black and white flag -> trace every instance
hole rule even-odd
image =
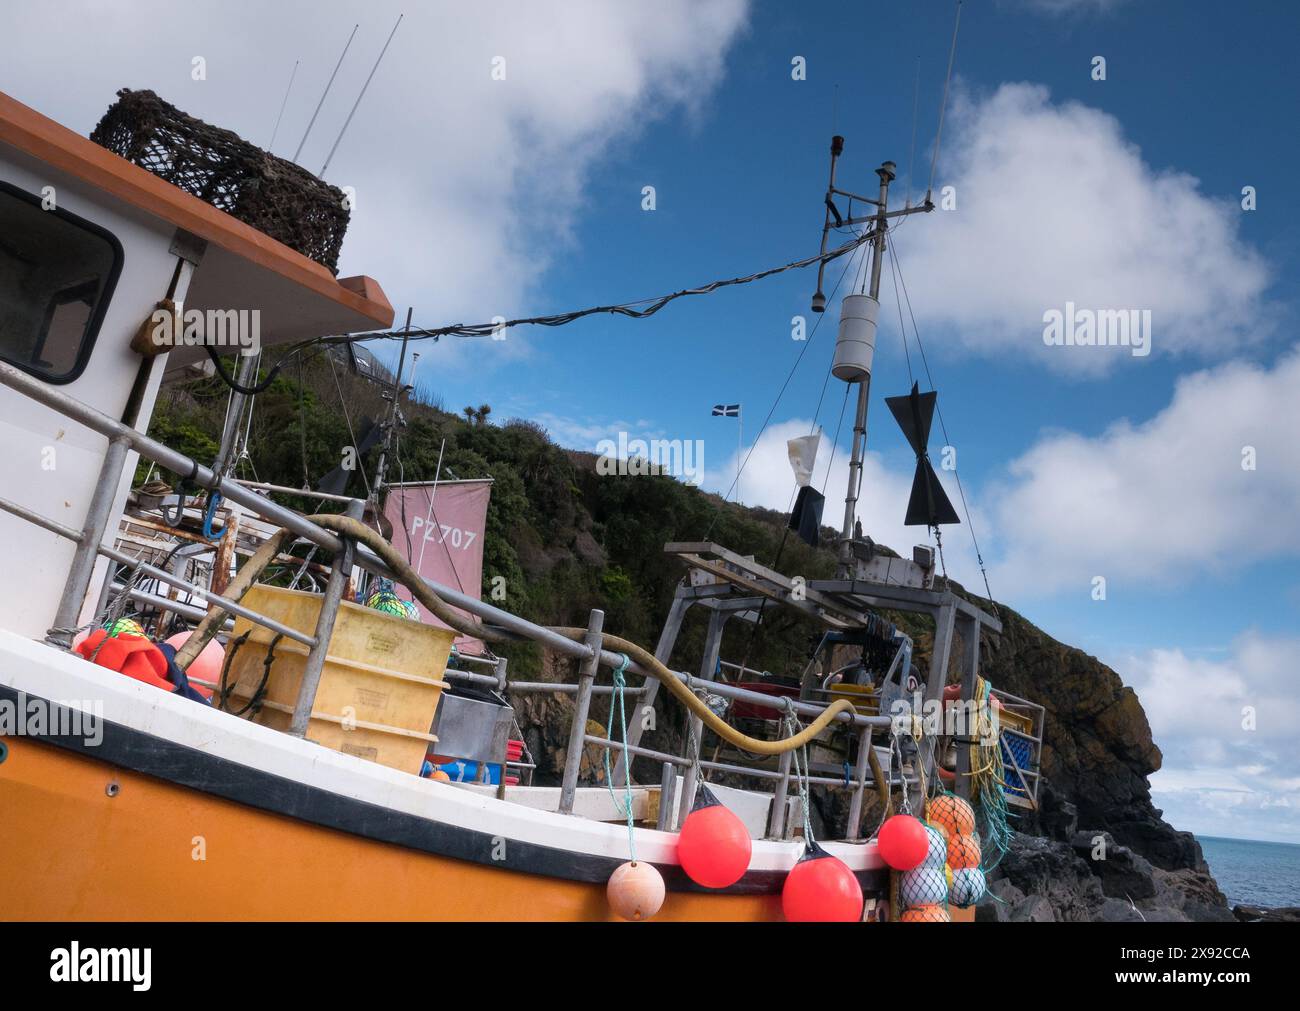
[[[717,404],[712,408],[712,416],[735,417],[739,417],[741,404],[733,404],[729,405]]]

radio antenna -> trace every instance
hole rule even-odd
[[[927,187],[926,204],[931,203],[931,198],[934,178],[936,170],[945,113],[953,67],[962,5],[962,0],[957,0],[955,21],[948,66],[936,135],[929,182]]]
[[[293,162],[298,162],[299,157],[329,91],[333,83],[344,58],[360,25],[355,23],[352,32],[328,81],[301,141],[293,157]]]
[[[316,175],[323,177],[326,170],[366,92],[370,83],[382,60],[404,16],[400,14],[395,24],[359,94],[342,128],[321,169]]]
[[[287,102],[301,60],[296,60],[277,118],[271,139],[267,149],[269,153],[273,148]]]

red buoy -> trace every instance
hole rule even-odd
[[[887,819],[879,832],[877,843],[880,856],[892,869],[903,871],[912,870],[923,862],[927,855],[929,843],[924,825],[912,815],[898,814]]]
[[[679,832],[677,848],[678,863],[694,883],[710,888],[724,888],[736,883],[744,874],[750,862],[752,845],[748,830],[738,817],[718,801],[706,786],[701,786],[692,808]]]
[[[782,893],[782,908],[786,920],[792,922],[855,922],[861,919],[864,901],[860,884],[851,869],[842,861],[830,855],[814,842],[808,842],[804,854],[787,876]]]

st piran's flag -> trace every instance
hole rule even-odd
[[[817,547],[819,543],[819,532],[823,513],[824,499],[823,495],[810,486],[804,486],[799,489],[797,498],[789,519],[788,527],[810,546]]]
[[[716,404],[712,410],[712,416],[735,417],[739,417],[740,408],[740,404],[725,405],[721,404]]]
[[[915,382],[909,395],[886,398],[886,402],[918,459],[904,525],[934,526],[961,523],[939,481],[928,458],[928,440],[938,392],[919,393]]]

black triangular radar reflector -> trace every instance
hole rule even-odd
[[[920,458],[917,464],[904,525],[934,526],[960,523],[960,520],[941,485],[928,459]]]
[[[917,455],[924,455],[927,451],[929,433],[937,399],[937,391],[931,391],[923,394],[918,392],[918,386],[915,382],[911,391],[908,395],[886,398],[886,403],[903,432],[910,446]]]
[[[937,400],[937,391],[920,393],[916,382],[908,395],[886,398],[886,403],[918,459],[904,525],[934,526],[961,523],[928,459],[928,439]]]

